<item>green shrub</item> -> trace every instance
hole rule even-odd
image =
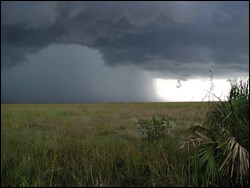
[[[185,146],[194,146],[194,151],[191,157],[193,163],[197,167],[192,171],[196,171],[197,174],[204,174],[204,176],[199,176],[198,182],[203,186],[248,186],[249,172],[249,79],[245,80],[231,81],[231,89],[228,97],[228,101],[220,101],[213,106],[207,114],[206,121],[202,126],[196,126],[191,129],[192,133],[188,138],[181,143],[180,148],[181,149]]]
[[[153,140],[157,140],[166,136],[175,125],[175,121],[173,120],[171,120],[165,116],[157,114],[156,114],[149,120],[139,120],[138,124],[139,124],[138,130],[141,135],[146,136],[148,140],[153,141]]]

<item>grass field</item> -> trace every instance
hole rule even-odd
[[[181,134],[194,122],[203,122],[208,103],[108,103],[106,104],[1,104],[1,186],[133,186],[189,186],[193,185],[191,177],[188,177],[188,172],[183,164],[185,157],[179,155],[175,148]],[[169,137],[156,142],[148,142],[137,132],[138,120],[151,118],[154,113],[164,114],[172,119],[176,119],[177,125]]]
[[[191,167],[188,158],[188,153],[182,153],[176,150],[181,138],[186,134],[187,130],[191,125],[203,122],[208,108],[211,103],[201,102],[190,102],[186,103],[117,103],[95,104],[1,104],[1,186],[199,186],[194,176],[190,174]],[[137,131],[138,121],[142,119],[149,119],[156,113],[163,114],[176,121],[176,126],[166,138],[150,142],[144,139]]]

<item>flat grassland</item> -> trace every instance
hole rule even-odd
[[[1,186],[195,186],[195,182],[193,182],[188,170],[187,154],[181,153],[177,150],[178,143],[188,129],[192,124],[204,122],[206,112],[210,104],[205,102],[196,102],[176,103],[114,103],[92,104],[1,104]],[[137,132],[138,120],[149,119],[156,113],[165,115],[171,119],[175,119],[176,126],[169,135],[165,138],[155,142],[149,142]]]

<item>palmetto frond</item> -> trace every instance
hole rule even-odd
[[[223,172],[224,175],[230,174],[230,177],[233,178],[233,177],[237,179],[235,180],[241,183],[239,184],[242,184],[247,181],[248,181],[249,171],[249,152],[243,147],[238,143],[234,137],[229,137],[231,138],[228,138],[226,146],[223,155],[226,157],[220,166],[219,170]]]
[[[201,126],[196,126],[191,129],[191,134],[184,140],[180,143],[179,149],[182,149],[186,146],[193,146],[195,152],[191,158],[195,164],[198,162],[199,167],[204,173],[205,180],[202,178],[203,185],[225,185],[244,186],[248,185],[249,167],[249,112],[249,79],[246,81],[236,81],[231,83],[231,90],[229,96],[228,101],[221,101],[211,108],[211,110],[207,115],[206,122]]]

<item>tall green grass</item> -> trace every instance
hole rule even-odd
[[[176,146],[186,127],[182,125],[194,118],[195,113],[198,109],[203,108],[203,103],[144,103],[140,104],[136,103],[122,104],[71,104],[63,105],[59,104],[49,105],[1,105],[1,186],[187,186],[191,186],[185,167],[182,162],[183,158],[178,153]],[[148,142],[137,132],[138,122],[141,119],[150,119],[157,112],[167,115],[172,118],[176,118],[185,112],[190,114],[186,118],[179,122],[176,129],[172,133],[158,141],[154,142]],[[197,120],[202,122],[205,117],[201,116]]]

